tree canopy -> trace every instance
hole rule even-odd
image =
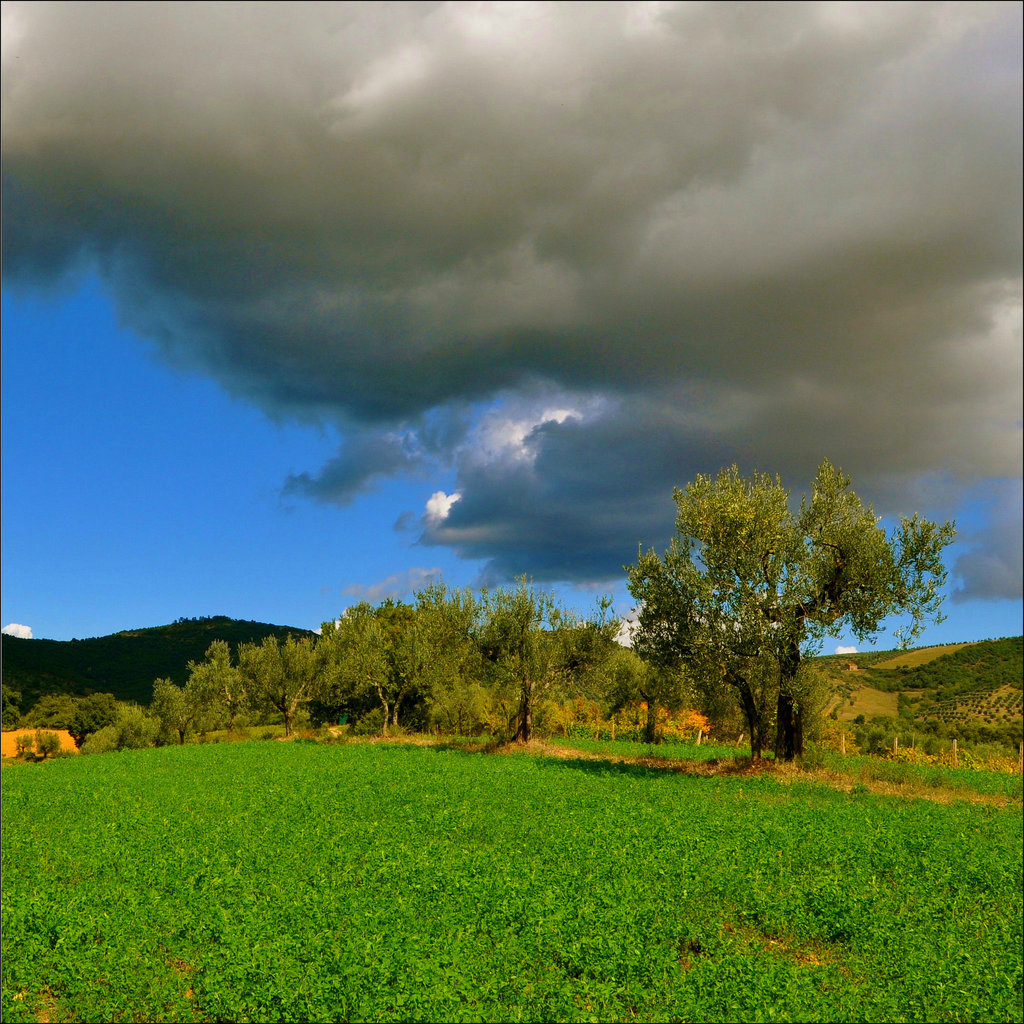
[[[850,488],[851,479],[825,460],[796,512],[779,477],[757,472],[744,478],[735,464],[713,478],[701,474],[683,490],[674,490],[677,532],[664,556],[642,550],[635,565],[627,567],[630,591],[639,603],[639,623],[633,639],[638,654],[660,665],[685,665],[705,695],[728,687],[738,701],[749,725],[753,757],[759,757],[775,723],[775,755],[789,760],[803,752],[803,723],[811,697],[801,659],[825,638],[847,627],[862,643],[878,631],[887,617],[902,612],[908,620],[897,636],[904,645],[918,635],[926,621],[939,620],[944,578],[942,552],[956,534],[952,523],[936,524],[917,516],[903,519],[892,535],[886,535],[873,511]]]

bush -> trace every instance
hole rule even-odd
[[[26,758],[33,752],[34,746],[34,738],[30,735],[21,735],[16,737],[16,751],[18,757]]]
[[[116,751],[122,748],[118,745],[119,732],[116,725],[111,725],[103,728],[94,733],[85,740],[79,751],[83,754],[98,754]]]
[[[81,753],[92,754],[127,749],[139,749],[156,746],[161,726],[159,721],[150,717],[143,708],[137,705],[121,705],[116,721],[92,734],[81,747]]]
[[[384,722],[384,713],[382,707],[377,707],[362,715],[356,723],[353,729],[354,735],[361,736],[377,735],[381,734]]]

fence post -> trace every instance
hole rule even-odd
[[[841,754],[845,756],[846,752],[845,735],[845,730],[841,734]]]
[[[898,736],[894,736],[893,751],[893,756],[896,757],[898,753]]]
[[[700,747],[703,735],[703,730],[699,728],[697,736],[696,745]]]
[[[953,767],[956,768],[958,767],[958,741],[954,737],[952,747],[952,753]]]

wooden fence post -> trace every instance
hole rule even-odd
[[[958,741],[954,737],[952,747],[952,753],[953,767],[956,768],[958,767]]]
[[[699,728],[695,745],[700,746],[703,735],[703,730]]]
[[[841,752],[844,757],[846,753],[845,734],[845,730],[841,734]]]
[[[893,756],[896,757],[898,753],[898,736],[894,736],[893,751]]]

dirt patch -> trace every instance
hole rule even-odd
[[[44,728],[39,730],[32,728],[6,731],[2,732],[2,757],[7,758],[15,758],[17,754],[17,739],[25,735],[34,739],[37,731],[52,733],[59,738],[62,751],[77,752],[77,747],[74,740],[66,730],[60,730],[52,728]]]

